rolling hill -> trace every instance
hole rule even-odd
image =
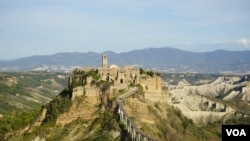
[[[167,48],[150,48],[139,50],[135,50],[127,52],[117,53],[110,51],[102,52],[107,54],[108,58],[109,64],[116,64],[120,66],[129,65],[133,65],[138,67],[156,69],[154,70],[169,72],[187,72],[210,73],[250,73],[250,51],[232,51],[220,50],[209,52],[192,52],[171,48],[165,47]],[[32,56],[18,59],[10,61],[0,61],[0,71],[19,71],[40,70],[63,71],[70,71],[76,67],[97,67],[101,66],[101,53],[89,52],[84,53],[76,52],[71,52],[67,53],[59,53],[51,55],[40,55]]]

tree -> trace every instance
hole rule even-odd
[[[140,70],[140,75],[144,74],[145,72],[141,67]]]

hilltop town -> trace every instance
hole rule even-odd
[[[80,69],[78,68],[73,71],[69,77],[69,89],[72,93],[71,98],[72,101],[80,97],[84,97],[84,102],[89,103],[90,110],[82,112],[66,113],[58,118],[58,123],[65,122],[70,122],[87,113],[90,115],[97,110],[96,105],[99,105],[101,103],[107,108],[107,102],[114,102],[114,98],[116,98],[123,92],[128,91],[129,87],[134,86],[139,86],[143,93],[143,99],[147,100],[156,101],[162,101],[166,100],[166,95],[162,95],[164,94],[162,87],[163,85],[163,81],[159,73],[157,73],[151,70],[149,71],[144,70],[141,68],[139,69],[132,66],[125,66],[121,68],[114,64],[108,66],[108,56],[104,54],[102,56],[102,66],[98,68],[84,68]],[[63,120],[65,116],[71,120]],[[114,104],[112,108],[114,108]]]

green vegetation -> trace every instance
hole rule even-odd
[[[22,84],[18,84],[15,86],[9,86],[3,83],[0,83],[0,93],[5,94],[7,94],[14,95],[18,93],[25,92],[24,86]]]
[[[209,122],[209,120],[207,124],[195,124],[192,120],[185,117],[179,109],[169,105],[157,102],[155,103],[147,103],[147,107],[150,114],[149,117],[153,117],[155,123],[151,124],[146,122],[138,121],[138,118],[133,118],[134,122],[141,126],[140,130],[153,137],[160,141],[170,140],[177,141],[183,141],[181,140],[190,141],[201,141],[199,140],[208,141],[221,141],[221,128],[222,124],[243,124],[250,125],[250,117],[244,117],[242,114],[238,113],[234,117],[230,119],[225,121],[221,120],[216,122]],[[132,106],[132,113],[133,117],[140,117],[136,111]],[[241,109],[242,107],[247,105],[240,105]],[[125,104],[130,105],[130,102]]]
[[[1,109],[0,107],[0,113],[4,115],[10,113],[12,111],[16,111],[19,109],[17,108],[16,107],[11,105],[7,102],[5,101],[1,101],[0,104]],[[4,99],[6,98],[2,98],[0,99]]]
[[[37,119],[41,112],[41,110],[39,109],[32,109],[34,110],[25,111],[14,113],[9,114],[4,116],[5,117],[0,118],[0,139],[2,139],[6,133],[12,132],[23,128],[28,126],[34,123],[36,119]]]
[[[94,69],[91,69],[87,71],[82,70],[78,69],[75,69],[71,75],[71,86],[70,88],[71,90],[76,87],[81,86],[85,86],[87,83],[87,79],[92,78],[91,82],[91,86],[94,86],[99,89],[100,95],[100,100],[99,109],[101,110],[108,109],[112,108],[113,104],[115,100],[116,99],[112,99],[110,96],[109,90],[111,85],[113,85],[113,82],[109,82],[104,80],[101,80],[99,74],[98,75],[98,70]]]
[[[237,109],[237,113],[240,114],[246,115],[250,115],[250,107],[249,102],[244,101],[240,100],[231,100],[229,101],[223,101],[223,103],[224,103],[231,106],[236,108]],[[249,123],[250,125],[250,122]]]
[[[93,136],[85,139],[87,141],[93,141],[91,140],[100,141],[116,141],[120,140],[119,138],[115,139],[112,139],[112,136],[110,134],[111,131],[120,131],[120,129],[119,125],[117,121],[118,121],[118,116],[115,114],[109,111],[105,111],[104,113],[100,113],[99,117],[93,120],[90,127],[89,128],[90,130],[94,130],[96,131],[95,134],[97,136]]]
[[[143,90],[143,86],[142,88],[141,84],[137,84],[135,85],[138,89],[140,93],[141,92],[142,94]]]
[[[118,116],[112,112],[108,111],[99,114],[99,116],[93,119],[89,120],[84,120],[79,118],[76,120],[70,123],[63,126],[61,125],[57,125],[45,124],[40,127],[36,129],[31,133],[24,136],[20,136],[19,139],[26,140],[31,140],[38,136],[45,138],[48,141],[66,141],[74,139],[74,140],[79,141],[83,140],[86,141],[121,141],[120,137],[113,138],[112,133],[115,132],[121,133],[119,132],[124,131],[120,128],[120,124],[118,122]]]
[[[151,70],[150,71],[144,70],[141,68],[139,69],[140,75],[146,74],[145,75],[152,77],[155,75],[160,77],[161,75],[161,73],[157,72],[155,72]]]
[[[17,130],[22,129],[31,125],[37,120],[41,113],[41,109],[39,108],[31,110],[24,111],[14,112],[7,114],[4,117],[0,118],[0,139],[4,138],[5,134],[11,132],[13,132]],[[69,97],[69,91],[67,90],[63,90],[62,92],[49,103],[44,106],[47,110],[46,118],[44,119],[43,123],[45,124],[49,123],[49,125],[54,125],[58,115],[64,112],[68,111],[71,105],[71,101]]]
[[[65,89],[65,90],[62,91],[59,95],[60,96],[55,97],[52,101],[45,105],[44,108],[48,109],[47,110],[46,118],[44,119],[44,123],[51,122],[53,123],[51,124],[55,124],[57,118],[59,114],[61,114],[68,111],[71,106],[70,91]]]
[[[98,73],[98,70],[96,69],[92,69],[86,73],[87,78],[88,77],[92,77],[95,81],[96,79],[96,81],[100,79],[100,77]]]
[[[163,80],[169,82],[167,81],[171,80],[171,84],[173,85],[177,85],[179,81],[184,79],[188,81],[190,84],[194,85],[198,85],[200,84],[196,82],[199,82],[201,80],[205,80],[212,81],[216,79],[221,75],[217,74],[208,74],[192,73],[163,73],[161,74],[163,79]]]
[[[139,69],[140,75],[141,75],[145,73],[145,71],[141,68]]]
[[[57,94],[67,86],[68,78],[68,74],[56,72],[46,72],[40,71],[42,72],[0,72],[0,114],[5,115],[11,112],[15,111],[20,112],[18,111],[23,111],[34,108],[37,108],[44,104],[48,102],[48,99],[52,98],[57,95]]]
[[[216,127],[216,130],[212,130],[212,127],[208,126],[199,126],[193,123],[193,121],[187,118],[183,115],[179,109],[176,109],[168,105],[159,105],[161,104],[155,102],[154,107],[149,105],[148,109],[155,120],[155,124],[153,125],[148,124],[144,123],[142,125],[144,126],[140,129],[146,133],[151,134],[152,136],[157,138],[157,140],[161,141],[165,140],[182,141],[182,140],[189,141],[198,141],[202,140],[207,141],[216,141],[220,140],[220,129],[219,131]],[[166,117],[161,113],[165,113],[166,112],[167,112],[167,117]],[[166,110],[167,111],[163,112],[163,107],[166,107]]]
[[[92,69],[88,71],[85,72],[84,70],[76,69],[74,69],[72,74],[71,75],[72,82],[71,83],[72,86],[70,87],[74,88],[79,86],[83,86],[86,85],[87,81],[87,77],[92,77],[93,79],[91,83],[93,86],[100,78],[100,76],[98,74],[98,70],[96,69]]]

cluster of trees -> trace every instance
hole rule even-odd
[[[6,133],[14,131],[26,127],[35,122],[39,115],[40,115],[41,111],[40,109],[33,109],[33,110],[18,112],[7,115],[3,116],[5,117],[0,118],[0,139],[2,139],[5,135]]]
[[[100,75],[98,73],[98,69],[93,69],[91,70],[86,73],[87,77],[91,77],[90,76],[95,80],[96,80],[96,81],[100,79]]]
[[[26,111],[13,112],[8,114],[9,115],[4,115],[4,117],[0,118],[0,139],[3,138],[4,138],[5,134],[11,132],[21,129],[33,124],[41,114],[41,110],[42,111],[39,107],[39,109],[35,109]],[[54,124],[59,114],[63,113],[67,111],[68,111],[71,106],[70,93],[69,91],[65,89],[56,97],[49,103],[42,107],[47,109],[47,113],[43,123],[45,123],[49,122]]]
[[[71,84],[72,88],[74,88],[78,86],[82,86],[86,85],[86,79],[87,77],[91,77],[93,78],[93,82],[95,82],[99,80],[100,78],[99,73],[98,75],[98,70],[96,69],[92,69],[86,72],[82,70],[78,69],[74,69],[76,70],[73,70],[73,72],[71,76],[72,77],[72,81]]]
[[[3,83],[0,83],[0,93],[5,94],[9,94],[14,95],[18,93],[22,93],[25,92],[25,89],[22,85],[18,84],[15,86],[9,86]]]
[[[70,97],[70,91],[66,89],[64,90],[56,97],[50,102],[43,107],[47,109],[47,111],[46,116],[43,122],[45,123],[50,122],[55,123],[57,118],[59,114],[66,112],[70,109],[72,103]]]
[[[161,74],[157,72],[155,72],[151,70],[152,71],[147,71],[141,68],[138,70],[140,71],[140,75],[145,74],[152,77],[155,75],[157,76],[161,76]]]

